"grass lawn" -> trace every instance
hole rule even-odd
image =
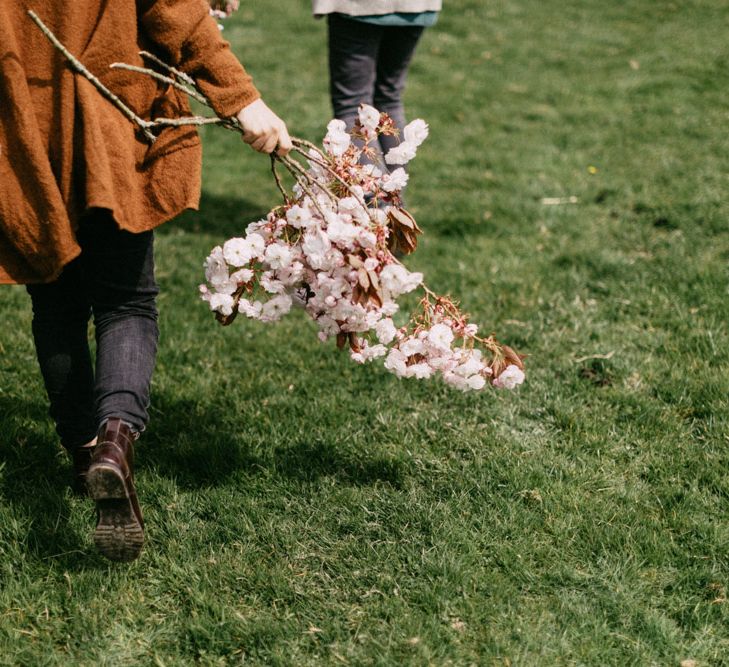
[[[0,665],[560,665],[729,666],[729,63],[726,1],[452,0],[420,45],[407,90],[409,114],[427,119],[432,131],[413,164],[408,201],[426,235],[408,266],[425,272],[429,285],[458,296],[475,321],[529,356],[527,383],[514,393],[461,394],[436,383],[399,380],[376,366],[363,368],[316,339],[314,327],[297,312],[275,327],[241,321],[221,329],[195,296],[205,254],[279,201],[267,161],[221,130],[204,131],[206,160],[202,209],[160,229],[157,244],[162,340],[153,390],[152,423],[138,447],[138,487],[147,523],[147,544],[140,560],[130,565],[108,564],[92,548],[93,506],[67,494],[69,465],[54,436],[31,341],[29,301],[21,287],[2,288],[0,346]],[[329,116],[324,24],[310,18],[308,2],[246,2],[224,32],[270,102],[297,135],[319,141]]]

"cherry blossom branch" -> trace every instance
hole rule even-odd
[[[275,156],[276,160],[280,161],[293,177],[304,192],[304,193],[308,195],[314,206],[323,218],[326,217],[325,213],[321,207],[315,195],[308,185],[306,181],[298,176],[297,173],[292,164],[298,164],[293,161],[289,161],[279,156]]]
[[[307,141],[296,138],[292,138],[293,150],[326,170],[332,177],[344,187],[349,194],[355,198],[360,205],[367,213],[371,220],[375,222],[371,209],[353,188],[333,169],[326,156],[313,144]],[[302,150],[301,146],[307,147],[316,151],[318,155],[323,156],[319,159],[308,153]]]
[[[189,85],[196,88],[196,82],[187,74],[166,63],[155,55],[145,50],[139,52],[140,56],[149,60],[164,69]],[[209,104],[206,99],[206,105],[209,106]]]
[[[114,62],[109,67],[112,69],[117,69],[129,71],[146,75],[161,82],[174,87],[205,106],[209,106],[208,100],[194,89],[189,88],[173,78],[160,73],[152,69],[118,62]]]
[[[302,186],[301,179],[305,179],[309,186],[315,186],[323,192],[335,206],[338,204],[338,198],[327,188],[322,186],[301,164],[287,156],[283,157],[276,157],[300,175],[300,177],[296,178],[297,182]]]

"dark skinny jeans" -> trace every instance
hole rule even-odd
[[[121,417],[137,432],[144,430],[148,419],[150,381],[155,362],[158,334],[156,299],[158,291],[154,276],[153,235],[151,231],[134,234],[119,229],[107,211],[96,209],[87,214],[76,233],[82,251],[80,256],[66,266],[58,279],[52,283],[27,286],[33,309],[32,330],[39,363],[50,402],[50,412],[63,445],[70,451],[92,440],[102,422],[111,417]],[[88,336],[88,323],[92,314],[95,327],[96,351],[96,370],[92,365]]]

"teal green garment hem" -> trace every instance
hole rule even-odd
[[[416,26],[429,27],[436,24],[438,17],[438,11],[426,11],[422,12],[410,12],[412,13],[400,12],[377,15],[356,16],[348,15],[342,15],[347,18],[376,25],[387,26]]]

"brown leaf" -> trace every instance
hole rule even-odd
[[[349,339],[349,343],[351,350],[357,353],[361,351],[361,347],[358,339],[355,333],[351,332],[348,334]]]
[[[404,254],[411,254],[417,247],[417,236],[421,231],[412,215],[403,209],[392,207],[388,212],[388,219],[391,232],[388,241],[388,247],[393,252],[400,251]]]
[[[414,228],[414,220],[411,215],[402,209],[396,208],[394,207],[389,210],[388,216],[395,222],[400,225],[410,228]]]
[[[345,333],[338,333],[336,338],[336,342],[337,346],[340,350],[343,349],[348,339],[348,335]]]
[[[519,369],[524,370],[524,365],[522,360],[526,357],[519,354],[510,347],[506,345],[501,345],[504,352],[505,360],[507,365],[511,364],[516,365]]]
[[[368,290],[370,286],[370,281],[367,270],[361,267],[358,271],[359,279],[359,283],[364,290]]]
[[[348,260],[349,264],[354,268],[358,269],[363,267],[364,266],[364,262],[358,256],[354,255],[349,255]]]
[[[369,299],[374,302],[377,306],[381,308],[383,304],[383,300],[377,288],[371,287],[368,293]]]
[[[491,364],[492,374],[493,379],[496,379],[506,367],[506,365],[502,359],[494,359]]]

